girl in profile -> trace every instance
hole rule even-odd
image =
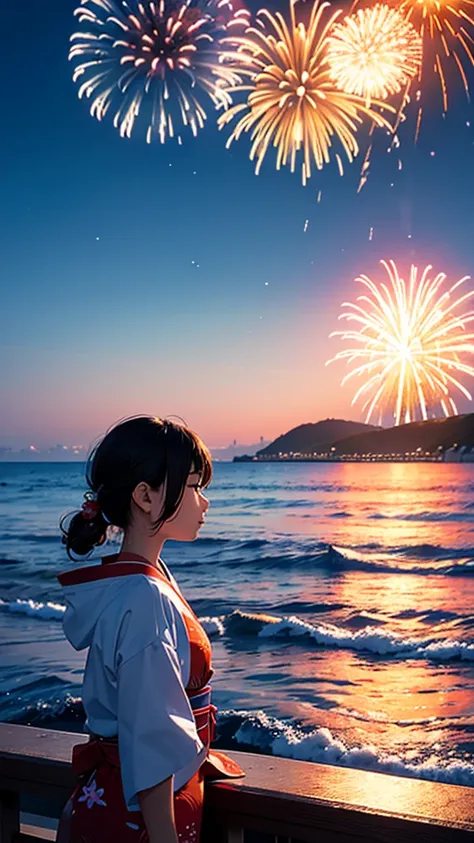
[[[82,692],[89,741],[73,747],[73,769],[79,781],[61,817],[57,843],[199,843],[205,777],[240,777],[244,772],[225,754],[211,750],[216,710],[211,701],[211,645],[204,630],[160,556],[165,540],[194,541],[203,525],[210,504],[202,492],[210,483],[212,472],[210,453],[197,435],[186,426],[144,415],[120,423],[110,430],[88,458],[87,475],[88,489],[81,511],[62,520],[63,541],[70,557],[85,556],[105,541],[109,524],[124,530],[120,553],[103,557],[101,563],[71,570],[59,576],[66,604],[63,630],[75,650],[88,649]]]

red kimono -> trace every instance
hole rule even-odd
[[[62,814],[57,839],[58,843],[147,843],[148,837],[141,812],[127,809],[123,792],[117,738],[104,738],[93,734],[87,743],[74,746],[72,767],[79,781]],[[209,681],[213,673],[211,665],[211,646],[206,633],[179,590],[171,583],[173,589],[186,609],[183,614],[190,645],[190,673],[186,691],[192,710],[198,735],[207,750],[207,756],[197,771],[174,795],[175,822],[180,843],[199,843],[202,818],[205,778],[233,778],[245,775],[240,767],[223,753],[209,749],[214,736],[216,707],[212,705]],[[58,579],[63,586],[73,586],[102,579],[140,574],[163,581],[170,586],[168,579],[156,568],[140,557],[134,556],[135,562],[119,561],[130,558],[130,554],[120,554],[114,557],[108,557],[101,566],[86,567],[60,575]],[[159,692],[159,677],[157,677],[157,692]]]

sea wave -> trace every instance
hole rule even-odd
[[[15,693],[6,692],[2,694],[2,698],[0,702],[0,719],[4,722],[58,729],[82,732],[85,719],[85,714],[81,696],[72,692],[73,687],[79,691],[81,686],[73,686],[53,675],[15,688]]]
[[[411,522],[470,522],[474,520],[474,513],[465,511],[461,512],[449,512],[433,510],[424,510],[426,511],[395,514],[393,513],[377,512],[367,515],[369,520],[389,520]]]
[[[455,660],[474,662],[474,642],[460,640],[452,638],[436,639],[432,637],[418,638],[406,638],[390,630],[373,625],[381,622],[371,617],[366,625],[354,630],[328,623],[311,624],[295,615],[281,617],[258,613],[251,614],[237,610],[227,615],[201,617],[200,621],[210,637],[231,637],[252,636],[257,639],[289,639],[322,647],[355,651],[364,654],[402,659],[422,659],[437,663]],[[49,602],[45,603],[30,600],[0,601],[0,610],[48,621],[62,621],[65,610],[65,605]],[[348,622],[359,627],[364,618],[357,618],[357,624]]]
[[[350,494],[355,496],[366,493],[385,493],[388,485],[375,481],[373,483],[361,482],[362,477],[354,478],[354,482],[345,484],[330,480],[317,482],[297,483],[290,476],[288,480],[283,481],[275,475],[274,482],[267,482],[260,477],[254,481],[246,477],[245,486],[236,485],[235,476],[230,480],[219,479],[219,491],[230,491],[234,496],[235,502],[239,503],[239,498],[236,494],[236,490],[240,490],[244,493],[250,491],[276,493],[276,492],[297,493],[328,493],[332,495],[341,494]],[[428,483],[422,486],[424,493],[440,493],[454,495],[459,494],[459,484],[446,482],[446,484],[440,483]],[[463,483],[463,491],[469,493],[474,491],[474,482]]]
[[[429,757],[409,760],[400,755],[386,753],[370,745],[349,747],[326,727],[306,731],[297,726],[268,715],[262,710],[251,712],[243,710],[222,711],[218,719],[218,729],[223,727],[226,720],[241,721],[234,735],[235,742],[267,754],[299,760],[385,773],[395,775],[474,787],[474,764],[462,759],[451,758],[444,760],[431,752]]]
[[[341,494],[362,491],[371,489],[374,487],[339,484],[330,481],[315,483],[295,483],[290,479],[286,482],[279,482],[275,478],[275,482],[269,483],[261,482],[261,480],[253,481],[246,479],[245,487],[236,487],[235,478],[230,481],[225,481],[221,480],[219,483],[219,491],[230,491],[235,495],[236,489],[240,488],[245,491],[268,492],[274,494],[275,492],[304,493],[321,492],[335,494]],[[234,499],[237,505],[241,499],[237,495]],[[380,486],[380,491],[384,488]]]
[[[221,617],[200,617],[199,620],[204,629],[206,633],[209,637],[218,636],[223,636],[225,633],[225,627]]]
[[[474,551],[471,547],[455,550],[428,544],[394,547],[389,549],[374,545],[362,551],[351,548],[344,548],[335,545],[331,547],[331,553],[330,557],[334,570],[363,570],[373,573],[407,574],[424,576],[429,575],[461,576],[469,577],[474,575]],[[422,560],[427,560],[424,565],[417,564]]]
[[[314,541],[277,539],[270,541],[260,540],[249,541],[230,541],[215,558],[214,563],[222,567],[243,568],[255,565],[257,558],[260,569],[270,570],[297,570],[303,573],[320,570],[327,574],[336,574],[348,571],[365,571],[376,574],[397,574],[463,576],[468,577],[474,575],[474,548],[451,549],[429,544],[409,545],[388,548],[382,545],[374,544],[358,547],[347,547]],[[180,568],[192,567],[196,561],[178,563]],[[348,517],[337,513],[333,517]]]
[[[46,543],[59,545],[61,542],[61,538],[58,532],[54,533],[43,533],[45,534],[37,533],[11,532],[8,532],[0,534],[0,541],[9,541],[32,542],[41,544]]]
[[[379,573],[424,575],[474,576],[474,548],[446,548],[425,543],[421,544],[389,547],[374,543],[359,547],[346,547],[305,539],[294,540],[284,537],[271,540],[257,539],[244,541],[230,540],[221,548],[214,564],[224,567],[243,568],[249,565],[254,566],[257,558],[260,568],[275,570],[322,571],[335,574],[347,571],[367,571],[375,574]],[[345,511],[333,513],[331,517],[338,518],[350,517]],[[213,539],[207,539],[209,549],[212,549]],[[178,566],[195,565],[194,561]]]
[[[306,498],[282,498],[272,497],[256,496],[254,497],[240,497],[234,500],[217,500],[212,504],[216,509],[223,508],[232,508],[236,510],[243,509],[273,510],[278,509],[288,509],[306,507],[313,507],[317,501]]]
[[[217,711],[217,738],[215,746],[223,749],[237,747],[242,750],[258,752],[269,755],[335,766],[387,773],[394,775],[474,787],[474,764],[462,758],[450,756],[444,759],[437,756],[428,746],[425,756],[418,749],[418,757],[389,754],[371,744],[349,746],[328,728],[313,729],[269,715],[263,710],[228,709]],[[2,704],[2,719],[11,722],[81,732],[85,717],[81,698],[67,691],[65,686],[62,695],[59,684],[42,687],[40,681],[36,690],[40,697],[20,709],[17,699],[10,709]],[[33,686],[29,686],[27,696],[34,692]]]
[[[45,603],[28,599],[26,600],[18,599],[14,601],[5,601],[0,598],[0,610],[9,612],[15,614],[25,615],[40,620],[62,620],[66,609],[65,605],[49,602]]]
[[[374,543],[358,546],[342,546],[303,537],[297,537],[280,534],[270,540],[258,537],[241,539],[218,536],[204,536],[198,539],[193,557],[177,555],[175,562],[177,571],[204,565],[212,556],[213,564],[222,569],[254,568],[257,561],[260,569],[308,573],[319,571],[327,575],[337,575],[350,571],[363,571],[375,574],[392,574],[431,575],[470,577],[474,575],[474,547],[454,548],[444,547],[427,543],[389,547]],[[14,539],[48,545],[57,545],[60,549],[60,541],[58,535],[34,533],[28,534],[3,533],[0,540]],[[327,516],[333,519],[343,519],[351,517],[349,511],[336,509]],[[111,536],[109,542],[110,550],[101,549],[102,554],[115,551],[119,536]],[[13,564],[10,551],[4,565]],[[33,567],[30,572],[34,578],[37,573]]]
[[[278,618],[265,615],[251,615],[237,611],[224,618],[219,619],[224,625],[225,634],[252,635],[260,639],[289,639],[308,640],[322,647],[350,650],[385,657],[393,657],[401,659],[422,659],[439,663],[453,660],[474,661],[474,642],[458,640],[453,638],[446,639],[422,638],[406,638],[388,629],[382,629],[378,626],[368,625],[355,631],[331,624],[311,624],[296,616]]]

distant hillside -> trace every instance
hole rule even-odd
[[[348,436],[335,443],[336,453],[341,455],[362,454],[402,454],[414,452],[419,448],[426,452],[434,452],[440,447],[447,449],[456,445],[474,447],[474,413],[442,419],[438,419],[421,422],[416,422],[387,429],[380,429]]]
[[[311,454],[315,452],[321,453],[329,449],[336,442],[342,439],[353,438],[355,434],[365,433],[371,437],[379,428],[361,423],[336,419],[328,419],[315,423],[309,423],[301,425],[280,436],[265,448],[258,451],[257,456],[261,458],[277,457],[279,453],[298,453]]]

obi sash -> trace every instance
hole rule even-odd
[[[91,735],[88,743],[75,745],[73,749],[72,768],[75,775],[79,777],[85,774],[89,775],[93,770],[98,768],[105,761],[115,767],[120,768],[117,736],[107,738],[97,735]],[[208,686],[188,698],[192,709],[198,735],[207,750],[209,756],[210,746],[215,734],[216,714],[217,709],[211,702],[211,688]],[[208,769],[209,776],[214,774]],[[222,772],[219,768],[216,772]]]

